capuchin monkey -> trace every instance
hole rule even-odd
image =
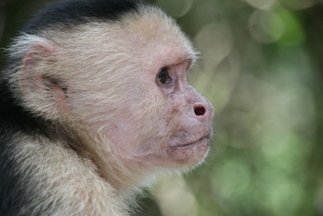
[[[198,93],[187,81],[187,74],[197,57],[197,53],[189,41],[172,19],[155,6],[148,5],[139,0],[67,0],[59,2],[52,3],[38,13],[24,28],[8,50],[8,61],[3,73],[0,85],[0,216],[124,216],[129,215],[136,195],[151,184],[158,176],[166,174],[180,174],[202,163],[208,152],[212,130],[213,108],[209,101]]]

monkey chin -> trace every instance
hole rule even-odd
[[[167,147],[168,145],[167,151],[170,157],[175,161],[182,167],[192,168],[201,164],[204,160],[210,148],[210,137],[211,136],[207,135],[195,141],[183,144],[174,144],[168,143]]]

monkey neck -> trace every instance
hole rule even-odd
[[[86,161],[90,161],[95,166],[97,174],[101,179],[108,183],[122,196],[127,199],[131,200],[134,195],[141,192],[140,184],[142,175],[140,167],[134,168],[134,164],[130,161],[125,160],[124,158],[120,158],[118,153],[114,152],[113,149],[109,148],[110,144],[105,141],[94,131],[82,122],[73,120],[77,118],[70,116],[66,116],[66,119],[52,122],[52,131],[46,134],[50,139],[58,141],[66,147],[71,149],[82,159],[86,159]],[[131,164],[131,168],[126,166]],[[133,170],[136,170],[135,174]],[[46,125],[48,125],[47,121]],[[77,125],[77,127],[73,126]]]

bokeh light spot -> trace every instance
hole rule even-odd
[[[256,10],[250,17],[249,22],[249,29],[250,33],[256,41],[260,42],[261,43],[271,43],[277,40],[282,36],[284,32],[285,26],[283,22],[276,12],[269,11],[265,12],[265,11]]]

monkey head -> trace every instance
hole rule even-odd
[[[95,137],[96,142],[88,144],[99,150],[103,158],[114,158],[123,169],[135,176],[142,171],[167,170],[180,171],[189,169],[201,163],[208,152],[212,133],[213,108],[210,102],[188,83],[187,76],[189,70],[195,62],[197,54],[190,42],[173,20],[156,7],[139,5],[136,10],[123,15],[116,21],[105,22],[99,19],[81,22],[76,25],[59,23],[21,36],[19,40],[24,42],[15,44],[12,49],[23,54],[22,65],[12,79],[18,80],[16,87],[22,103],[36,115],[52,121],[65,122],[63,126],[71,128],[79,127],[73,122],[79,122],[87,128],[86,132]]]

